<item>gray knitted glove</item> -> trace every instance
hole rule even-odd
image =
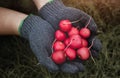
[[[51,56],[51,53],[52,43],[54,39],[54,33],[55,31],[50,24],[39,17],[34,15],[29,15],[24,21],[20,30],[21,36],[25,38],[29,41],[30,45],[31,48],[33,52],[37,58],[40,64],[44,66],[50,71],[55,72],[59,70],[59,68],[52,60],[50,56]]]
[[[82,11],[78,9],[70,7],[66,7],[62,2],[61,0],[53,0],[52,2],[48,3],[41,8],[38,13],[39,13],[40,16],[47,21],[57,30],[59,28],[58,24],[59,25],[60,20],[67,19],[69,19],[71,21],[75,21],[81,18],[82,18],[80,22],[79,23],[75,23],[74,26],[78,26],[83,27],[87,24],[89,19],[90,19],[90,16]],[[88,26],[89,30],[90,28],[91,34],[91,35],[88,39],[89,44],[90,46],[94,37],[95,39],[97,28],[96,23],[94,22],[93,18],[92,18],[89,25]],[[92,56],[97,57],[98,57],[99,51],[101,50],[102,46],[100,40],[96,38],[93,45],[91,49]],[[62,71],[66,72],[70,72],[69,67],[70,64],[74,64],[74,62],[72,63],[64,63],[66,64],[62,66],[61,69]],[[76,67],[78,67],[81,71],[82,66],[81,68],[81,63],[77,62],[75,62],[75,64],[77,63]]]
[[[65,19],[69,19],[71,21],[75,21],[80,19],[81,18],[82,18],[80,22],[74,24],[76,25],[73,26],[78,26],[83,27],[87,24],[90,18],[90,17],[89,15],[78,9],[70,7],[66,7],[62,2],[61,0],[53,0],[52,2],[48,3],[41,8],[39,12],[39,15],[44,19],[50,23],[55,29],[58,29],[59,28],[58,24],[59,25],[60,20]],[[95,36],[96,36],[97,26],[92,17],[91,18],[92,18],[89,25],[88,26],[89,30],[90,28],[91,34],[91,36],[88,40],[90,45],[92,41]],[[94,44],[92,48],[93,55],[94,53],[95,55],[96,56],[97,56],[99,51],[100,51],[102,46],[100,40],[98,39],[97,38],[94,42]]]
[[[62,71],[58,68],[63,67],[64,70],[66,70],[66,69],[70,71],[70,73],[74,73],[76,72],[83,71],[84,69],[83,65],[81,63],[65,64],[67,63],[59,65],[58,65],[53,62],[50,56],[51,56],[52,52],[51,53],[52,49],[51,51],[53,40],[54,42],[54,35],[55,31],[53,27],[50,24],[39,17],[34,15],[31,15],[27,17],[24,21],[20,30],[21,36],[25,38],[29,41],[30,45],[31,48],[33,52],[37,58],[40,64],[46,67],[49,71],[53,72]],[[76,65],[80,65],[78,66],[76,68]],[[81,67],[80,69],[78,68]]]

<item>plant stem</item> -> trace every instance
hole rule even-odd
[[[86,24],[85,28],[87,28],[90,23],[91,19],[91,16],[90,19],[89,19],[87,24]]]
[[[95,39],[95,37],[92,41],[92,42],[89,48],[88,49],[90,50],[94,43]]]
[[[83,17],[82,17],[78,20],[70,22],[73,23],[71,24],[76,23],[82,20]]]
[[[71,44],[73,40],[71,40],[69,44],[68,44],[64,50],[65,51]]]
[[[52,54],[53,52],[53,46],[57,39],[55,39],[52,44]]]

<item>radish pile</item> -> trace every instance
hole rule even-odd
[[[76,59],[77,57],[82,60],[87,60],[90,56],[90,49],[92,45],[89,47],[88,48],[88,43],[87,38],[89,38],[91,33],[89,29],[86,27],[89,25],[91,18],[90,18],[86,26],[80,29],[77,28],[73,26],[71,21],[67,20],[61,20],[59,24],[59,28],[55,33],[55,39],[53,43],[52,48],[53,51],[51,57],[53,61],[57,64],[61,64],[65,62],[66,60],[70,60],[71,61]]]

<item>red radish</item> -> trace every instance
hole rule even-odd
[[[88,38],[89,37],[91,33],[89,29],[87,28],[90,23],[91,19],[91,16],[88,22],[85,27],[80,30],[79,33],[83,38]]]
[[[68,38],[64,40],[64,44],[67,45],[70,43],[70,39]]]
[[[86,40],[82,38],[81,40],[82,42],[82,47],[88,47],[88,44],[87,40]]]
[[[68,32],[71,28],[72,26],[72,22],[71,24],[70,20],[61,20],[59,24],[60,29],[65,32]]]
[[[69,36],[76,35],[74,34],[79,34],[79,30],[77,28],[73,27],[72,27],[70,31],[68,33]]]
[[[86,60],[90,57],[90,53],[88,48],[84,47],[83,47],[79,49],[78,48],[77,53],[78,57],[82,60]]]
[[[58,30],[55,32],[55,36],[56,40],[58,40],[62,41],[66,38],[66,34],[60,30]]]
[[[64,55],[63,51],[55,51],[57,52],[53,52],[52,55],[52,60],[57,64],[61,64],[65,62],[66,60],[65,53]]]
[[[87,28],[82,28],[79,32],[80,35],[84,38],[88,38],[90,35],[91,34],[89,29]]]
[[[72,61],[73,60],[76,58],[76,51],[75,50],[71,48],[67,48],[65,52],[67,57],[68,57],[68,59]]]
[[[90,49],[93,45],[93,40],[91,46],[88,47],[88,40],[87,42],[86,38],[90,37],[91,33],[89,29],[87,28],[90,23],[91,19],[91,17],[85,27],[79,30],[78,29],[78,28],[73,27],[72,24],[73,23],[79,22],[81,19],[80,19],[76,21],[71,22],[70,20],[61,20],[59,24],[59,28],[61,28],[55,32],[55,39],[52,46],[52,52],[53,52],[51,56],[52,60],[57,64],[61,64],[65,62],[66,61],[66,57],[71,61],[75,59],[78,54],[78,57],[82,60],[87,60],[90,56],[91,54],[91,58],[92,57]]]
[[[53,45],[54,52],[55,51],[64,50],[65,48],[65,44],[64,43],[60,41],[56,41]]]
[[[72,35],[70,38],[70,47],[74,49],[80,48],[81,46],[81,39],[80,35]]]

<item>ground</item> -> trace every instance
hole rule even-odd
[[[89,3],[88,0],[63,0],[65,4],[65,5],[77,8],[84,11],[93,17],[98,26],[98,30],[100,33],[97,37],[101,40],[102,44],[102,50],[99,55],[99,57],[100,58],[96,59],[95,58],[96,64],[93,63],[92,59],[84,63],[84,64],[86,68],[85,72],[81,72],[76,74],[68,74],[60,72],[61,73],[51,73],[47,71],[47,69],[42,66],[37,65],[38,62],[37,61],[29,46],[29,45],[28,41],[22,38],[15,36],[0,36],[0,78],[120,78],[120,33],[120,4],[119,0],[89,0]],[[5,7],[12,9],[29,14],[32,13],[37,14],[37,11],[35,6],[32,1],[33,0],[0,0],[0,6]]]

